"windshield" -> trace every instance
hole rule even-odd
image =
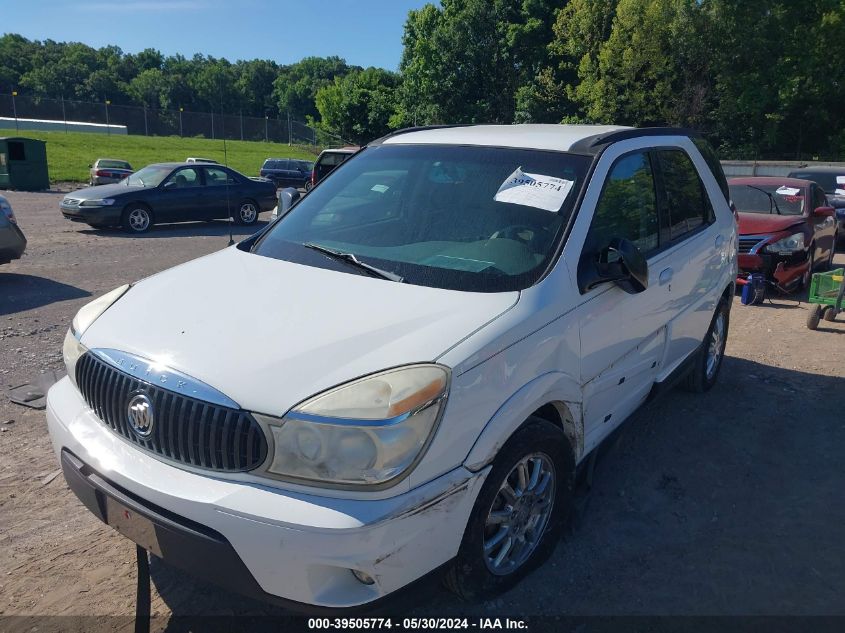
[[[172,172],[173,168],[168,166],[156,165],[151,165],[141,169],[133,174],[127,177],[123,182],[130,186],[156,187]]]
[[[131,170],[131,166],[127,162],[115,160],[100,160],[97,164],[98,168],[105,168],[124,169]]]
[[[739,212],[752,213],[792,215],[802,215],[805,207],[805,196],[806,190],[782,185],[758,184],[751,185],[745,184],[730,184],[730,190],[731,198]]]
[[[788,177],[814,181],[829,195],[845,195],[845,171],[840,174],[828,172],[805,172],[794,172]]]
[[[536,282],[553,256],[588,169],[589,158],[578,155],[536,150],[478,147],[423,145],[387,145],[371,147],[336,169],[326,181],[303,198],[289,214],[271,228],[252,249],[260,255],[355,273],[313,249],[313,244],[355,256],[361,261],[403,278],[404,283],[477,292],[500,292],[525,288]]]

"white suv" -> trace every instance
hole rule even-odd
[[[722,358],[736,273],[736,229],[720,167],[704,141],[686,130],[580,126],[528,125],[421,128],[399,132],[368,145],[262,232],[237,245],[108,293],[79,311],[65,340],[64,355],[69,374],[49,392],[47,415],[52,441],[70,487],[97,516],[162,559],[238,591],[295,606],[349,607],[373,602],[438,568],[444,568],[448,585],[466,597],[489,595],[510,586],[552,552],[568,513],[576,467],[656,389],[681,377],[692,390],[705,391],[715,383]],[[253,324],[271,321],[278,326],[261,332]]]

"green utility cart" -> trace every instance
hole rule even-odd
[[[841,268],[824,273],[815,273],[812,278],[808,303],[813,304],[807,318],[807,327],[812,330],[816,329],[821,319],[828,321],[834,321],[838,313],[843,311],[845,304],[843,297],[845,293],[845,269]]]
[[[49,179],[45,141],[21,137],[0,137],[0,189],[10,189],[30,191],[49,189]]]

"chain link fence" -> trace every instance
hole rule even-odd
[[[287,118],[259,117],[245,116],[239,113],[203,112],[157,109],[143,107],[26,96],[3,94],[0,98],[0,117],[47,120],[59,123],[74,122],[119,125],[126,126],[129,135],[194,137],[216,139],[259,141],[293,144],[309,144],[322,147],[348,145],[346,141],[340,137],[298,121]]]

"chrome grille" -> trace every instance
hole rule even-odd
[[[62,203],[67,206],[77,206],[81,203],[81,199],[71,198],[67,198],[67,197],[63,199]]]
[[[738,252],[741,254],[749,254],[755,247],[763,242],[767,239],[765,236],[739,236],[738,241]]]
[[[102,422],[114,432],[144,449],[162,457],[191,466],[218,471],[235,472],[254,469],[264,461],[267,453],[267,441],[261,427],[250,414],[244,411],[194,399],[148,383],[121,371],[90,353],[86,353],[78,360],[76,368],[76,380],[83,397]],[[145,393],[152,403],[156,418],[149,438],[141,438],[131,429],[128,418],[128,402],[135,393]]]

